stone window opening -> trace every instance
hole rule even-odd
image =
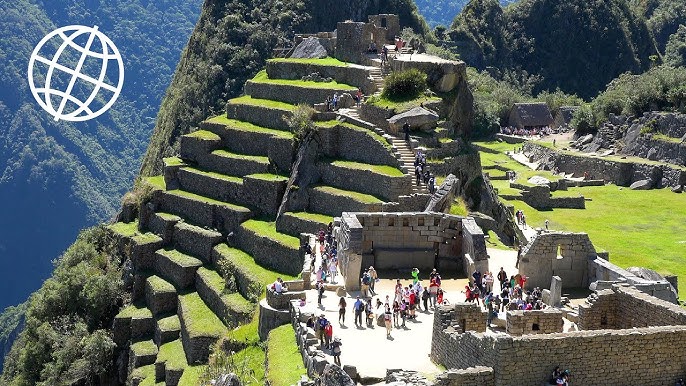
[[[409,225],[409,219],[407,218],[403,218],[403,221],[402,226],[404,227],[408,227]]]
[[[560,245],[558,245],[557,248],[557,257],[556,255],[557,260],[561,260],[565,257],[562,254],[562,249]]]
[[[540,331],[540,327],[538,323],[533,323],[532,326],[532,331]]]
[[[388,222],[388,226],[394,226],[395,220],[393,217],[389,217]]]
[[[387,26],[387,20],[384,16],[382,19],[381,17],[381,28],[386,28]]]
[[[420,217],[419,219],[418,217],[418,226],[424,226],[424,218]]]
[[[379,221],[379,217],[374,217],[373,222],[373,226],[379,226],[380,222]]]
[[[600,325],[603,326],[607,326],[608,324],[608,322],[607,315],[602,315],[600,319]]]
[[[461,333],[465,333],[466,331],[466,319],[462,319],[460,323]]]

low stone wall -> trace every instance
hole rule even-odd
[[[271,307],[280,310],[290,310],[290,304],[292,300],[306,299],[306,294],[303,290],[297,291],[295,289],[291,290],[290,286],[288,291],[280,293],[278,293],[271,289],[268,285],[266,291],[266,296],[267,304]]]
[[[328,224],[322,223],[309,219],[302,218],[294,216],[287,212],[286,212],[277,220],[276,225],[277,231],[297,237],[302,233],[306,233],[315,234],[325,226]]]
[[[337,165],[330,163],[323,163],[319,165],[322,181],[328,185],[372,195],[387,201],[392,201],[396,199],[401,195],[405,195],[410,193],[412,188],[412,181],[410,176],[405,175],[393,177],[377,173],[364,169],[355,169]]]
[[[274,164],[279,170],[285,172],[289,171],[292,163],[294,152],[294,141],[290,138],[277,136],[270,133],[262,133],[233,129],[230,126],[214,123],[205,122],[201,124],[201,128],[219,135],[222,139],[221,146],[241,154],[253,155],[268,156],[270,163]]]
[[[601,290],[587,298],[586,303],[579,305],[579,328],[584,330],[636,328],[654,326],[667,326],[686,325],[686,310],[676,304],[661,300],[626,285],[615,285],[610,289]]]
[[[675,290],[668,281],[659,281],[647,280],[637,276],[613,264],[605,259],[599,257],[588,261],[588,282],[625,282],[633,286],[637,289],[647,294],[671,303],[678,303],[678,296]]]
[[[378,107],[368,103],[365,103],[360,106],[359,112],[360,118],[368,122],[372,123],[383,130],[388,133],[390,132],[390,126],[387,120],[388,119],[395,115],[395,110],[391,109]],[[398,134],[394,132],[393,134]]]
[[[197,274],[195,284],[197,292],[210,309],[230,328],[234,328],[242,324],[249,323],[253,315],[254,308],[248,312],[248,310],[234,309],[224,299],[221,292],[216,292],[207,281],[207,278]]]
[[[252,96],[254,98],[274,100],[292,104],[303,104],[312,105],[325,102],[328,97],[332,98],[335,92],[339,95],[349,92],[352,96],[357,90],[356,88],[333,87],[329,88],[312,87],[267,83],[254,82],[249,80],[245,83],[244,90],[245,94]]]
[[[494,376],[492,368],[483,366],[476,366],[464,369],[454,370],[450,370],[437,376],[434,385],[439,386],[475,386],[494,385]]]
[[[308,208],[310,212],[323,214],[333,216],[337,216],[341,215],[340,208],[345,208],[350,211],[359,212],[381,211],[382,207],[381,202],[373,204],[369,204],[361,202],[347,196],[332,194],[325,191],[314,189],[309,189],[309,201]]]
[[[269,107],[248,104],[232,103],[227,103],[227,118],[251,123],[258,126],[284,131],[290,131],[290,128],[285,118],[292,115],[292,111]]]
[[[300,274],[302,267],[302,260],[298,249],[293,249],[267,237],[259,235],[242,227],[238,227],[236,241],[241,249],[252,256],[259,265],[294,276]]]
[[[277,61],[269,60],[266,65],[266,70],[269,78],[276,79],[293,79],[298,80],[313,73],[318,73],[323,77],[329,77],[340,83],[351,85],[362,89],[366,95],[370,95],[377,91],[374,83],[370,77],[370,72],[373,68],[359,65],[349,64],[346,66],[328,66],[306,63],[298,63],[283,61]]]
[[[493,369],[494,381],[488,385],[501,386],[518,384],[527,385],[539,385],[547,381],[553,368],[558,365],[571,370],[576,385],[607,385],[620,386],[628,384],[642,386],[667,385],[684,376],[683,370],[686,366],[686,354],[680,347],[686,336],[686,326],[667,326],[620,330],[581,331],[562,334],[545,334],[514,337],[504,334],[487,335],[471,332],[459,333],[449,326],[452,322],[443,310],[435,313],[431,358],[449,369],[464,369],[476,366],[485,366]]]
[[[271,216],[275,216],[277,212],[286,189],[287,180],[276,180],[276,181],[249,176],[245,176],[243,180],[243,193],[245,201],[251,206],[256,208],[264,215]]]
[[[686,170],[677,169],[666,165],[656,165],[637,163],[626,161],[622,162],[598,157],[592,157],[580,154],[559,153],[552,149],[528,141],[523,146],[525,152],[532,160],[540,163],[549,170],[557,168],[562,172],[573,173],[577,176],[582,176],[586,171],[594,179],[603,179],[614,183],[620,186],[629,186],[634,182],[642,180],[651,180],[654,187],[675,186],[686,181]]]
[[[505,142],[509,144],[518,144],[523,143],[527,141],[527,139],[523,137],[498,133],[494,136],[498,139],[502,139]]]
[[[511,335],[515,336],[535,334],[542,334],[559,333],[563,332],[563,316],[560,310],[553,308],[543,310],[515,311],[508,311],[506,315],[506,332]]]
[[[180,222],[175,225],[175,229],[173,239],[173,244],[176,249],[182,252],[196,257],[200,259],[205,263],[209,263],[211,259],[212,250],[214,246],[222,242],[222,234],[217,232],[196,227],[183,222]]]
[[[336,159],[342,159],[371,164],[382,165],[399,166],[399,162],[392,152],[388,142],[385,138],[378,136],[372,136],[372,131],[345,123],[342,123],[330,128],[323,128],[319,130],[320,138],[320,145],[323,153],[328,157]],[[365,151],[360,151],[360,149],[365,149]]]
[[[525,190],[521,192],[521,200],[528,204],[531,207],[541,210],[556,208],[585,209],[585,199],[583,196],[573,197],[552,197],[549,186],[541,185],[543,186],[523,187]]]
[[[449,92],[455,89],[460,82],[466,78],[466,64],[461,61],[452,61],[425,55],[406,56],[402,55],[390,60],[393,71],[405,71],[414,68],[427,74],[427,84],[434,90],[440,92]]]

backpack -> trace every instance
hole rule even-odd
[[[362,278],[362,283],[365,285],[369,285],[371,281],[371,277],[367,274],[365,274]]]

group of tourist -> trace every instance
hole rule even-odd
[[[441,276],[434,268],[429,276],[429,285],[425,287],[419,279],[419,271],[416,267],[411,272],[412,282],[404,286],[399,278],[395,282],[393,299],[387,294],[383,302],[380,297],[374,298],[377,294],[373,285],[379,280],[375,268],[371,265],[363,274],[361,280],[362,296],[358,296],[353,306],[355,326],[359,328],[369,327],[373,329],[378,318],[383,318],[387,336],[390,338],[393,327],[398,328],[405,328],[407,320],[417,319],[417,310],[427,312],[440,304],[447,304],[441,285]],[[339,323],[344,325],[347,304],[345,298],[341,297],[339,301]]]
[[[338,338],[333,338],[333,327],[330,321],[328,321],[324,314],[317,316],[311,315],[306,324],[306,325],[314,330],[315,336],[320,342],[320,347],[331,351],[335,364],[342,365],[340,360],[342,341]]]
[[[339,95],[337,91],[331,96],[327,96],[325,102],[327,111],[338,111],[340,102],[343,94]],[[351,93],[356,106],[360,108],[360,105],[364,99],[364,94],[359,87],[357,90]]]
[[[305,244],[305,252],[312,255],[311,262],[311,269],[315,274],[315,288],[318,292],[318,305],[322,305],[322,299],[325,289],[325,283],[335,284],[338,273],[338,266],[337,249],[333,232],[333,224],[329,223],[326,229],[321,229],[316,236],[315,248],[319,248],[321,258],[315,270],[316,260],[309,244]]]
[[[500,134],[523,136],[527,137],[534,136],[544,136],[549,135],[554,133],[553,129],[548,126],[537,128],[519,128],[511,126],[506,127],[500,127]]]
[[[521,226],[526,227],[527,223],[526,222],[526,217],[523,211],[521,210],[517,210],[515,214],[515,215],[517,222],[518,225],[523,225]]]
[[[436,188],[435,185],[435,179],[434,174],[430,173],[429,168],[426,161],[426,156],[422,151],[418,151],[415,156],[414,164],[416,185],[419,186],[423,183],[426,185],[429,192],[431,194],[435,193]]]

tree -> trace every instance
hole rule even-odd
[[[666,45],[664,60],[665,64],[675,67],[680,66],[686,66],[686,25],[680,25],[677,31],[671,35]]]

